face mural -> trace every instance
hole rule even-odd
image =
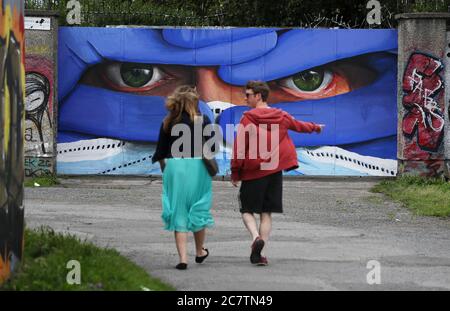
[[[54,92],[55,88],[54,78],[55,74],[57,49],[53,48],[57,34],[52,30],[57,21],[47,18],[39,20],[49,26],[36,29],[30,26],[26,31],[26,49],[25,68],[26,72],[25,79],[25,96],[25,134],[24,132],[25,144],[24,148],[25,156],[25,175],[29,177],[35,177],[47,174],[53,174],[55,169],[54,164],[55,151],[54,144],[55,137],[54,128],[54,115],[56,111],[54,108]]]
[[[23,1],[0,0],[0,284],[4,282],[17,267],[22,257],[23,247],[24,214],[23,203],[23,180],[24,176],[23,157],[24,86],[24,38]]]
[[[57,169],[59,174],[160,174],[159,166],[151,164],[151,159],[158,137],[158,132],[166,111],[164,106],[165,98],[178,86],[184,84],[195,85],[200,95],[200,110],[223,128],[224,142],[218,158],[221,174],[229,174],[230,146],[235,135],[226,131],[226,124],[238,124],[243,112],[249,109],[245,105],[244,86],[248,80],[263,80],[269,84],[271,91],[268,102],[272,107],[281,108],[300,120],[327,124],[321,135],[290,133],[297,148],[300,168],[287,174],[308,175],[368,175],[391,176],[396,174],[397,93],[397,34],[395,30],[280,29],[248,28],[218,29],[91,28],[61,27],[59,37],[59,121]]]
[[[25,78],[26,84],[26,97],[25,101],[26,117],[25,140],[26,144],[25,149],[26,156],[40,156],[51,155],[53,150],[51,135],[52,129],[52,104],[53,65],[48,59],[29,53],[26,57],[26,74]],[[42,173],[50,173],[49,170],[41,169],[33,169],[27,164],[26,173],[27,176],[33,176]]]

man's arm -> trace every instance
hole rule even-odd
[[[311,122],[306,122],[295,120],[292,116],[288,115],[289,124],[288,128],[291,130],[298,132],[310,133],[315,132],[320,133],[324,127],[326,125],[322,124],[318,124]]]

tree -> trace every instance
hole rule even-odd
[[[379,0],[382,6],[382,24],[370,26],[366,21],[367,10],[366,5],[368,0],[281,0],[275,1],[253,0],[79,0],[82,6],[83,26],[123,25],[180,26],[229,26],[252,27],[309,27],[368,28],[374,27],[385,28],[395,28],[395,14],[406,12],[431,11],[446,11],[450,4],[450,0]],[[65,26],[66,5],[69,0],[26,0],[26,9],[50,9],[60,11],[60,24]]]

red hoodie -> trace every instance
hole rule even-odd
[[[244,113],[241,119],[234,145],[231,163],[231,177],[233,181],[257,179],[277,172],[283,170],[289,170],[298,168],[298,163],[296,150],[291,138],[288,136],[288,130],[292,130],[298,132],[310,133],[315,131],[320,132],[320,126],[311,122],[303,122],[295,120],[291,115],[281,109],[273,108],[255,108]],[[271,140],[278,138],[275,142]]]

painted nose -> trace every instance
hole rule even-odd
[[[200,67],[195,69],[197,90],[200,96],[200,99],[206,102],[210,102],[217,101],[230,103],[236,105],[246,105],[246,100],[244,94],[244,88],[241,86],[235,86],[225,83],[217,74],[217,69],[214,67]]]

